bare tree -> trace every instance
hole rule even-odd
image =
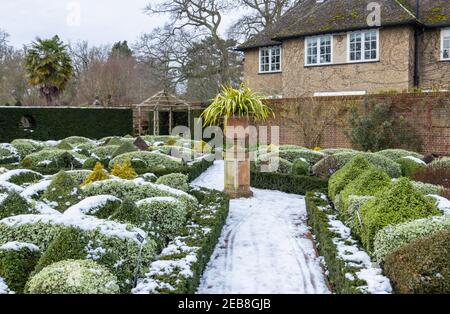
[[[169,22],[166,28],[172,36],[176,35],[179,31],[188,34],[197,39],[209,37],[216,48],[220,51],[219,62],[221,68],[220,75],[222,84],[229,82],[231,73],[230,69],[229,54],[229,48],[225,39],[221,36],[220,31],[223,20],[223,14],[228,12],[234,2],[230,0],[165,0],[156,6],[148,5],[145,10],[149,14],[164,14],[169,16]]]
[[[239,0],[239,4],[242,9],[248,11],[248,13],[244,14],[231,28],[229,32],[232,37],[239,39],[246,40],[252,36],[259,33],[265,29],[270,29],[280,18],[287,10],[298,4],[302,0]]]

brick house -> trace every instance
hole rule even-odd
[[[250,87],[257,91],[276,97],[286,98],[316,95],[357,95],[369,93],[410,90],[416,87],[424,89],[450,89],[450,0],[306,0],[290,10],[272,27],[255,36],[239,47],[245,54],[244,69],[245,80]]]

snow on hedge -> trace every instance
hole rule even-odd
[[[80,202],[68,208],[64,213],[64,215],[69,216],[76,216],[89,214],[94,215],[99,210],[110,202],[122,202],[119,198],[109,195],[98,195],[96,196],[88,197]]]
[[[430,197],[434,198],[436,201],[438,209],[443,212],[446,216],[450,215],[450,200],[447,199],[443,197],[436,195],[427,195]]]
[[[27,187],[21,192],[21,196],[23,196],[25,198],[31,199],[32,197],[37,196],[40,192],[44,192],[50,185],[52,181],[53,180],[44,180],[32,185],[31,185]]]
[[[403,159],[408,159],[413,161],[419,164],[426,165],[426,163],[422,160],[416,157],[412,156],[407,156],[402,158]]]
[[[41,223],[53,225],[62,225],[68,227],[75,227],[85,231],[90,231],[99,230],[104,235],[110,237],[115,236],[124,239],[130,239],[134,241],[138,244],[140,244],[138,237],[146,238],[146,234],[143,230],[136,228],[130,229],[127,225],[111,221],[98,219],[92,216],[62,215],[20,215],[7,218],[0,221],[0,224],[4,224],[13,227],[19,227],[23,225]]]
[[[14,241],[13,242],[9,242],[0,246],[0,250],[11,251],[19,251],[25,248],[26,248],[33,252],[37,252],[40,251],[39,247],[33,244],[29,243],[26,243]]]
[[[14,292],[10,291],[10,290],[5,282],[3,278],[0,277],[0,295],[5,294],[14,294]]]
[[[9,191],[10,191],[14,192],[19,193],[23,192],[24,189],[21,187],[15,184],[7,182],[8,181],[0,181],[0,188],[3,188]]]
[[[355,273],[358,279],[365,281],[368,285],[357,287],[363,292],[373,294],[388,294],[392,293],[392,287],[388,278],[382,275],[382,271],[381,268],[374,264],[367,253],[359,248],[357,244],[357,241],[352,238],[350,228],[346,227],[340,220],[338,220],[336,215],[328,215],[330,230],[340,236],[333,239],[333,243],[336,245],[338,253],[338,257],[347,262],[353,267],[359,268],[361,269]],[[351,280],[355,280],[352,274],[346,274],[346,277]]]
[[[1,175],[0,176],[0,181],[8,181],[12,178],[23,174],[34,174],[42,177],[42,175],[41,174],[31,170],[25,169],[14,169],[16,170],[11,170]]]

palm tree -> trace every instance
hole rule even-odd
[[[66,45],[60,40],[58,36],[54,36],[53,38],[44,40],[39,38],[33,43],[26,56],[25,61],[25,65],[29,79],[30,85],[38,87],[41,96],[45,98],[48,106],[54,105],[62,92],[64,91],[73,74],[73,70],[72,61],[68,53]]]

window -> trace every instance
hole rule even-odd
[[[443,29],[442,31],[441,50],[441,60],[450,60],[450,29]]]
[[[332,35],[324,35],[326,36],[308,37],[306,39],[306,47],[305,45],[306,50],[305,57],[306,55],[305,65],[311,65],[332,64]]]
[[[368,30],[362,31],[352,32],[348,34],[348,62],[356,62],[375,61],[379,60],[379,30]]]
[[[279,72],[281,71],[281,46],[274,46],[272,47],[268,47],[260,48],[260,73],[264,73]]]

